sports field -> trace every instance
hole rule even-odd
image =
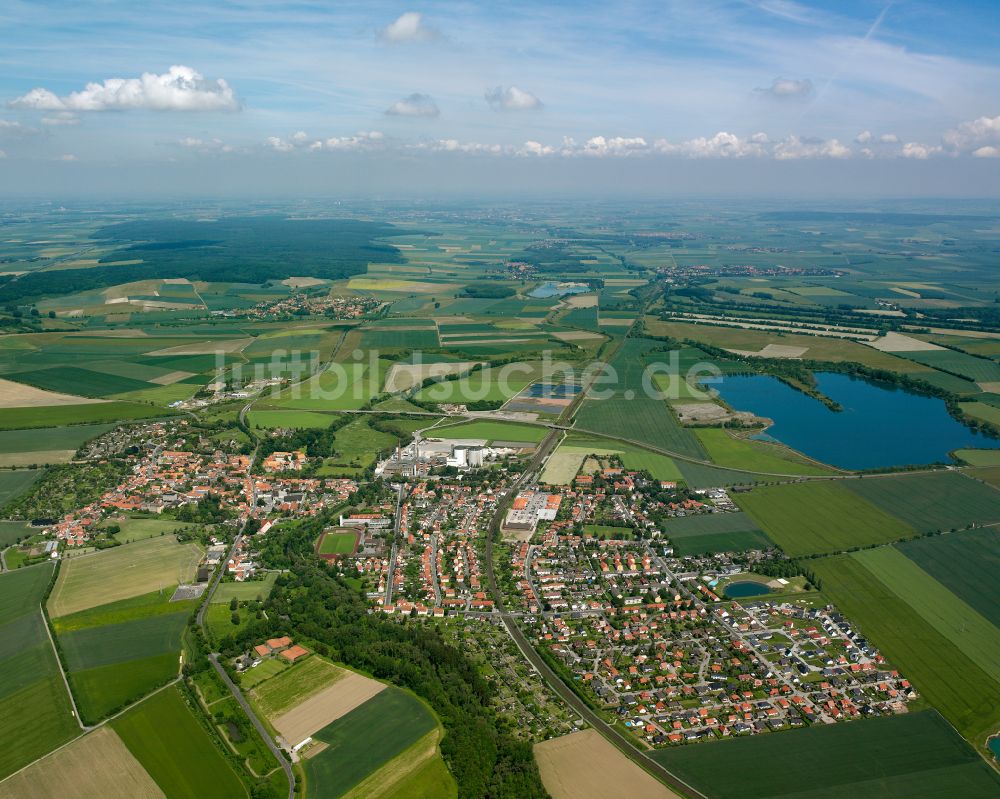
[[[401,689],[390,687],[316,732],[313,737],[327,744],[324,750],[306,760],[305,767],[310,795],[324,799],[340,796],[407,749],[437,727],[437,722],[431,712],[417,699]]]
[[[1000,568],[1000,532],[993,528],[962,531],[958,533],[917,539],[895,545],[898,549],[928,574],[996,626],[1000,627]]]
[[[1000,521],[1000,492],[957,472],[949,471],[922,474],[896,475],[889,477],[867,477],[843,482],[850,490],[887,512],[899,518],[921,532],[927,532],[963,528],[973,524],[988,524]]]
[[[545,788],[553,799],[603,799],[614,796],[626,796],[638,799],[670,799],[678,796],[624,755],[595,730],[587,729],[534,744],[534,754]]]
[[[672,519],[665,524],[665,532],[678,555],[684,556],[697,554],[767,548],[771,542],[750,516],[743,512],[702,514]]]
[[[762,799],[780,796],[784,799],[850,799],[879,796],[912,799],[949,799],[958,795],[966,799],[985,799],[1000,793],[1000,777],[985,764],[972,747],[962,740],[935,711],[922,712],[830,725],[818,725],[792,732],[744,737],[709,744],[678,747],[654,752],[653,757],[698,789],[718,799]]]
[[[71,743],[51,756],[40,761],[14,776],[0,783],[0,799],[44,799],[57,796],[66,799],[89,799],[96,796],[105,799],[160,799],[166,796],[110,727],[101,727]]]
[[[318,554],[349,554],[353,553],[357,544],[358,537],[356,533],[350,532],[332,532],[330,533],[324,533],[320,539],[317,549]]]
[[[847,555],[810,561],[810,567],[820,579],[822,592],[876,644],[882,652],[955,727],[966,738],[980,743],[1000,720],[1000,683],[872,573],[860,559]]]
[[[916,535],[916,531],[902,521],[886,513],[846,487],[840,482],[814,482],[812,483],[757,487],[750,492],[733,495],[737,504],[751,516],[761,529],[789,556],[835,552],[855,547],[888,542]]]
[[[211,786],[211,795],[220,799],[245,799],[247,792],[221,751],[194,716],[177,688],[171,687],[158,692],[112,722],[111,726],[132,754],[151,776],[167,797],[204,797],[206,786]]]
[[[158,590],[164,586],[193,581],[202,550],[194,543],[178,544],[174,536],[156,537],[68,560],[63,565],[48,602],[49,614],[55,617]]]

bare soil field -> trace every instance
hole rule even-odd
[[[598,303],[598,298],[596,294],[578,294],[566,297],[563,301],[564,307],[575,308],[585,308],[596,307]]]
[[[541,482],[553,485],[567,485],[571,484],[581,468],[587,456],[585,452],[563,451],[557,451],[550,456],[540,477]]]
[[[386,685],[353,672],[349,672],[335,682],[284,713],[270,720],[272,725],[291,746],[296,745],[327,725],[359,706],[386,688]]]
[[[440,377],[448,375],[457,374],[472,368],[477,362],[440,362],[438,363],[410,364],[396,364],[391,367],[387,375],[384,390],[390,393],[404,391],[417,385],[429,377]],[[394,328],[397,330],[406,328]]]
[[[108,400],[88,398],[48,391],[24,384],[0,378],[0,408],[21,407],[39,407],[63,405],[106,403]]]
[[[604,799],[610,796],[627,796],[631,799],[677,799],[677,795],[627,758],[592,728],[538,743],[533,748],[544,786],[553,799]]]
[[[147,354],[154,356],[195,355],[214,354],[218,352],[229,353],[240,351],[255,340],[251,338],[236,338],[201,342],[176,346],[153,351]]]
[[[65,747],[0,783],[0,799],[43,799],[57,796],[63,799],[92,799],[97,796],[106,799],[162,799],[165,795],[112,729],[104,726],[74,741]]]
[[[800,358],[806,353],[808,348],[795,346],[775,344],[768,344],[759,351],[753,351],[731,350],[730,351],[740,355],[761,357],[768,358],[786,358],[795,359]]]
[[[171,385],[189,377],[192,377],[194,373],[183,371],[174,371],[158,377],[152,378],[149,382],[160,385]]]
[[[945,348],[935,344],[898,333],[890,331],[882,337],[869,342],[868,345],[883,352],[910,352],[940,350]]]
[[[566,331],[562,332],[557,332],[552,335],[560,340],[569,342],[581,340],[595,340],[605,338],[602,334],[594,332],[582,331]]]

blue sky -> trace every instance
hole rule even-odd
[[[36,191],[204,191],[213,186],[243,191],[485,191],[490,189],[626,191],[625,180],[647,192],[820,193],[816,181],[844,194],[854,179],[861,193],[994,196],[1000,173],[1000,3],[866,0],[811,4],[792,0],[474,3],[222,2],[218,3],[34,2],[3,0],[0,11],[0,191],[7,194]]]

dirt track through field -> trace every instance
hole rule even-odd
[[[351,711],[385,689],[386,685],[353,672],[350,672],[330,686],[315,694],[290,710],[272,719],[271,723],[286,741],[293,747],[327,725]]]
[[[589,729],[535,744],[534,752],[545,788],[554,799],[604,799],[615,796],[626,796],[630,799],[678,799],[677,795],[627,758],[595,730]]]

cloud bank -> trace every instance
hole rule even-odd
[[[230,86],[224,79],[208,80],[192,68],[185,66],[173,66],[164,74],[144,73],[138,78],[109,78],[100,83],[88,83],[84,89],[61,97],[46,88],[36,88],[9,103],[12,108],[64,112],[85,112],[143,110],[166,111],[239,111],[240,104]]]

